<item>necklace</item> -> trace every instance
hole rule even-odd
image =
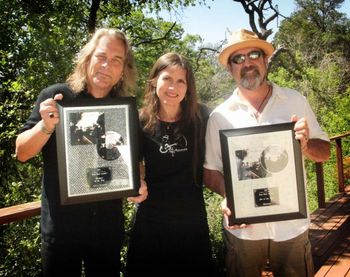
[[[173,123],[171,122],[163,122],[163,124],[165,128],[166,131],[170,131],[172,128]]]
[[[163,136],[164,135],[172,136],[173,135],[176,123],[174,122],[168,122],[160,121],[160,125]]]
[[[262,110],[264,104],[268,98],[268,96],[269,96],[272,89],[272,86],[269,85],[269,88],[267,93],[262,101],[259,106],[254,113],[255,118],[258,118],[261,113],[261,109]]]

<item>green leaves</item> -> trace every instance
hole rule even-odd
[[[328,0],[324,1],[308,0],[296,0],[298,8],[290,17],[282,22],[274,41],[275,45],[284,45],[289,49],[273,61],[272,72],[268,75],[270,79],[283,86],[291,87],[303,93],[308,99],[323,129],[331,136],[338,135],[349,131],[350,121],[350,64],[349,60],[350,50],[350,34],[349,30],[350,20],[336,10],[345,1],[341,0]],[[333,146],[330,160],[324,164],[326,199],[332,197],[337,191],[336,162]],[[310,210],[317,208],[317,196],[316,177],[314,171],[314,163],[306,161],[309,203]],[[347,140],[343,140],[343,156],[350,155],[350,144]]]
[[[0,115],[0,162],[1,170],[0,207],[32,201],[40,198],[41,160],[40,156],[23,165],[14,158],[15,140],[19,130],[27,118],[40,91],[51,84],[64,81],[73,68],[73,59],[80,48],[89,39],[89,32],[99,27],[112,27],[120,29],[126,33],[133,47],[138,73],[136,93],[141,106],[143,91],[151,67],[157,58],[168,51],[176,51],[188,57],[193,65],[197,83],[197,88],[201,101],[208,103],[213,107],[222,102],[232,91],[234,85],[231,76],[217,63],[217,51],[220,45],[203,45],[201,38],[194,34],[185,34],[183,27],[176,20],[169,22],[161,18],[160,9],[171,10],[197,4],[205,5],[209,0],[135,0],[126,1],[116,0],[102,1],[52,0],[44,1],[0,0]],[[334,1],[298,0],[299,9],[289,18],[283,21],[275,38],[274,45],[286,45],[290,51],[283,53],[274,60],[269,78],[280,85],[297,89],[307,96],[315,110],[323,127],[332,135],[341,133],[349,128],[350,93],[349,89],[350,71],[350,20],[335,10],[344,1],[340,0]],[[40,268],[38,218],[31,220],[0,227],[0,250],[0,260],[5,262],[0,264],[0,276],[36,276]],[[207,206],[213,210],[210,217],[213,240],[216,248],[215,255],[220,256],[221,236],[216,234],[221,230],[221,214],[215,210],[219,200],[206,191],[206,200],[212,202]],[[132,215],[132,206],[124,205],[125,213],[129,219]],[[34,261],[28,258],[35,252]],[[330,164],[329,172],[335,171]],[[310,181],[316,179],[310,174]],[[346,143],[345,148],[350,149]],[[310,164],[308,172],[312,169]]]
[[[178,23],[165,21],[161,18],[154,18],[146,15],[143,11],[148,8],[152,11],[157,11],[161,8],[171,9],[175,7],[181,7],[204,1],[187,0],[137,1],[100,1],[54,0],[44,1],[0,0],[1,19],[0,24],[0,107],[1,118],[0,125],[0,138],[1,142],[0,153],[1,170],[0,207],[29,202],[40,198],[41,159],[40,155],[24,164],[17,162],[14,155],[16,136],[27,118],[40,91],[51,84],[64,81],[73,68],[73,59],[81,47],[89,38],[89,32],[99,27],[115,27],[125,32],[132,43],[139,75],[136,95],[141,99],[150,68],[158,57],[168,51],[176,51],[186,54],[195,62],[197,53],[193,48],[201,39],[196,36],[189,36],[183,39],[184,30]],[[40,244],[39,222],[37,218],[12,224],[8,226],[0,226],[0,259],[0,276],[37,276],[40,269],[39,244]],[[132,213],[131,207],[125,206],[125,214],[129,217]]]

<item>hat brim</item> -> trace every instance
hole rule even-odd
[[[219,61],[222,65],[227,66],[228,62],[228,59],[231,54],[241,49],[248,48],[257,48],[262,49],[267,57],[269,57],[273,54],[274,50],[274,47],[269,43],[263,40],[259,39],[251,39],[245,41],[230,45],[229,45],[222,50],[218,57]]]

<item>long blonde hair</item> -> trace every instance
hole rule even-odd
[[[119,96],[125,96],[131,94],[135,86],[136,72],[133,55],[127,39],[123,32],[120,31],[113,28],[103,28],[96,30],[91,39],[87,43],[80,51],[77,56],[75,62],[76,65],[73,71],[66,81],[72,90],[77,93],[85,89],[87,85],[87,64],[89,63],[93,53],[98,45],[100,39],[104,36],[109,36],[122,41],[124,43],[126,52],[125,54],[126,58],[124,63],[123,76],[113,88],[113,92]]]

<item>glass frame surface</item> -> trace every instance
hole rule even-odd
[[[139,152],[138,137],[138,115],[136,107],[136,101],[134,97],[119,97],[119,98],[85,99],[67,101],[61,100],[57,102],[60,120],[56,127],[56,136],[60,195],[60,201],[62,205],[108,200],[138,195],[140,184],[139,164],[138,159]]]
[[[229,225],[258,223],[307,218],[307,206],[304,176],[303,158],[301,152],[300,142],[295,139],[294,122],[278,124],[235,129],[219,130],[223,163],[227,205],[230,209]]]

